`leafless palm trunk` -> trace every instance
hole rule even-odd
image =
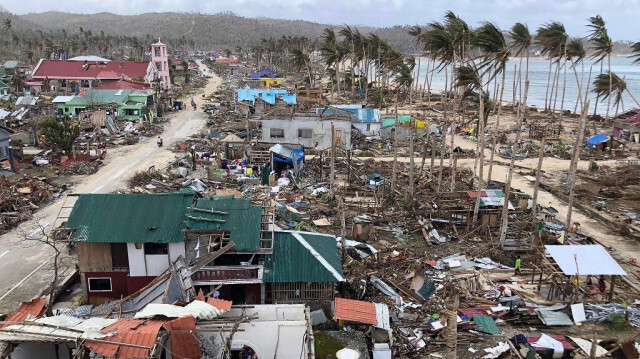
[[[478,189],[478,194],[474,205],[473,220],[473,224],[476,224],[478,219],[479,208],[482,189],[483,178],[484,156],[484,113],[484,102],[483,95],[482,86],[480,86],[479,91],[479,128],[478,132],[479,150],[479,158],[478,179],[477,183]]]
[[[608,61],[609,79],[609,84],[607,102],[607,106],[606,119],[609,119],[610,106],[611,100],[612,78],[611,67],[611,61],[610,63],[611,54],[609,53],[607,57]]]
[[[488,180],[492,180],[492,171],[495,152],[497,146],[497,142],[498,132],[500,125],[500,119],[502,108],[502,104],[504,91],[505,79],[505,75],[506,71],[503,67],[502,74],[502,83],[498,105],[497,111],[496,122],[493,133],[492,138],[492,146],[489,164],[488,175]]]
[[[575,185],[575,174],[582,146],[582,143],[585,129],[589,104],[589,101],[587,101],[582,111],[581,118],[579,123],[578,132],[575,145],[575,149],[572,160],[570,166],[570,171],[569,196],[565,227],[566,231],[570,230],[571,226],[571,219],[574,195]]]
[[[549,110],[548,104],[549,94],[549,90],[551,79],[552,59],[553,58],[549,58],[549,67],[547,84],[545,98],[545,111]]]
[[[397,93],[394,99],[395,114],[394,133],[394,158],[392,170],[393,170],[392,175],[392,179],[391,184],[392,192],[395,188],[396,181],[397,165],[397,157],[398,153],[397,146],[398,119],[398,104]]]

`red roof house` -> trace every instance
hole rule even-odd
[[[145,82],[150,83],[157,75],[158,71],[153,62],[137,61],[111,61],[107,62],[95,61],[83,61],[55,60],[41,59],[30,76],[35,80],[43,80],[47,78],[51,80],[71,80],[111,80],[141,78],[145,79]]]
[[[116,81],[103,83],[99,85],[96,89],[124,90],[143,90],[151,88],[151,85],[144,83],[131,81],[129,80],[121,79]]]

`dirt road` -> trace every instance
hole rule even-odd
[[[53,252],[50,248],[37,242],[24,240],[27,235],[38,237],[40,226],[50,227],[55,222],[62,205],[62,198],[37,211],[34,215],[34,219],[23,223],[19,227],[0,237],[0,314],[14,311],[21,302],[39,295],[50,282],[53,275],[53,268],[51,258]],[[78,177],[70,191],[74,193],[108,193],[125,187],[127,179],[138,170],[147,170],[151,165],[163,166],[176,156],[168,149],[176,142],[200,131],[206,122],[206,117],[203,111],[194,111],[189,107],[172,115],[162,136],[165,146],[158,149],[154,138],[142,138],[138,144],[108,150],[105,164],[96,174]],[[207,94],[214,92],[223,80],[212,73],[212,77],[203,91]],[[194,99],[201,109],[203,100],[199,93]],[[199,66],[204,70],[206,66],[199,62]],[[67,201],[68,206],[72,201]]]

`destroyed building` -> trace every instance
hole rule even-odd
[[[299,113],[290,117],[282,116],[272,116],[262,120],[262,142],[269,143],[292,144],[301,145],[307,148],[324,149],[332,147],[332,137],[337,147],[351,148],[351,121],[348,116],[343,115],[340,117],[336,114],[324,116],[313,114]],[[336,131],[333,135],[331,131]]]
[[[315,113],[329,115],[333,113],[334,109],[347,113],[352,115],[352,126],[358,130],[362,134],[366,136],[379,136],[382,124],[380,118],[380,110],[376,108],[366,108],[365,105],[359,104],[352,105],[334,105],[329,108],[317,108]]]
[[[230,197],[195,198],[192,192],[162,194],[89,194],[79,195],[66,225],[77,246],[79,269],[85,298],[91,303],[98,304],[116,298],[125,297],[143,288],[177,262],[186,261],[194,285],[208,293],[217,292],[219,297],[238,304],[283,303],[302,303],[306,301],[333,301],[336,283],[344,281],[335,236],[295,231],[275,231],[273,225],[273,212],[270,206],[252,206],[250,200]]]
[[[57,107],[56,115],[61,116],[68,116],[76,118],[89,109],[97,107],[111,106],[110,114],[121,117],[122,119],[135,121],[143,118],[148,121],[152,121],[156,116],[155,109],[155,105],[157,101],[157,95],[155,91],[151,90],[127,90],[92,89],[81,92],[76,96],[57,96],[52,101]]]

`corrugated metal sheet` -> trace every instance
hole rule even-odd
[[[486,316],[482,316],[474,315],[473,318],[474,323],[480,327],[479,330],[486,333],[491,334],[496,334],[496,335],[501,333],[495,322],[492,317]]]
[[[564,313],[559,311],[543,310],[537,310],[538,317],[545,325],[550,326],[572,326],[573,322],[568,315]]]
[[[53,317],[40,318],[33,321],[34,324],[13,324],[0,329],[0,342],[20,343],[25,342],[45,342],[47,343],[74,342],[80,338],[88,338],[97,339],[106,337],[108,335],[100,331],[104,328],[115,323],[117,320],[111,319],[97,318],[83,319],[70,316],[51,316]]]
[[[340,298],[335,298],[335,305],[334,318],[337,319],[373,325],[377,325],[378,323],[376,312],[376,307],[374,303]]]
[[[261,207],[255,206],[251,206],[251,200],[243,198],[236,198],[232,196],[219,196],[221,197],[202,198],[197,201],[196,208],[205,210],[225,212],[228,214],[215,214],[198,211],[189,211],[188,215],[195,218],[218,219],[227,221],[222,223],[211,222],[203,220],[196,220],[190,217],[187,221],[188,229],[203,230],[227,230],[231,232],[231,239],[234,243],[237,251],[255,251],[260,249],[260,241]]]
[[[73,240],[80,241],[102,243],[148,242],[163,243],[182,242],[186,209],[193,204],[194,193],[179,192],[181,193],[151,194],[83,194],[78,197],[67,223],[67,228],[77,228]]]
[[[307,232],[285,231],[280,231],[274,233],[274,242],[273,253],[265,256],[263,282],[280,283],[307,282],[317,282],[332,283],[344,281],[342,266],[337,249],[335,236]]]
[[[26,302],[23,302],[16,312],[7,317],[4,321],[11,322],[21,322],[25,320],[28,316],[32,316],[37,318],[42,316],[45,313],[47,299],[43,297]],[[8,325],[0,325],[0,329],[6,326]]]
[[[170,331],[180,331],[182,332],[171,333],[171,347],[172,357],[175,359],[198,359],[202,358],[202,353],[200,349],[200,343],[197,338],[195,319],[193,316],[187,316],[164,323],[164,328]]]
[[[546,250],[558,265],[565,275],[628,275],[620,266],[601,245],[545,245]]]
[[[103,333],[115,333],[103,340],[112,342],[115,344],[91,342],[87,342],[87,347],[96,353],[109,358],[115,357],[120,358],[135,358],[148,357],[150,354],[150,350],[155,344],[158,336],[158,332],[165,322],[164,320],[142,320],[123,318],[112,325],[103,329]],[[140,346],[148,347],[149,349],[119,345],[119,343],[133,344]]]

